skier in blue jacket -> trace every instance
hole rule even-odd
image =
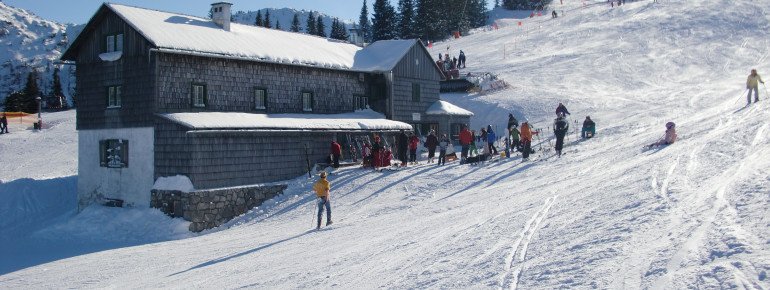
[[[488,125],[487,130],[487,140],[489,148],[491,154],[493,151],[493,156],[499,154],[497,150],[494,145],[494,144],[496,140],[496,135],[493,130],[491,126],[492,125]]]

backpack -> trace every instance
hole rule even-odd
[[[565,120],[561,118],[560,118],[556,120],[555,125],[555,129],[558,131],[566,130],[566,128],[567,124]]]

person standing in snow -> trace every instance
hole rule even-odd
[[[368,141],[364,141],[363,143],[362,150],[362,164],[365,168],[366,165],[371,166],[372,162],[372,150],[371,146]]]
[[[426,139],[425,145],[428,150],[428,163],[433,163],[434,161],[435,152],[436,148],[438,145],[438,139],[434,130],[431,130],[427,138]]]
[[[752,104],[751,103],[751,98],[752,90],[754,93],[754,101],[755,103],[759,101],[758,94],[758,84],[760,83],[764,84],[764,82],[758,74],[756,70],[757,69],[752,69],[750,75],[749,75],[746,83],[746,87],[748,91],[747,99],[748,105]]]
[[[522,156],[522,160],[527,160],[531,152],[531,145],[532,137],[533,133],[526,119],[521,125],[521,138]]]
[[[472,130],[471,133],[471,142],[469,146],[469,149],[468,156],[477,156],[479,153],[476,144],[476,135],[475,130]]]
[[[676,140],[677,139],[677,135],[675,129],[675,123],[671,122],[667,122],[666,125],[666,129],[664,138],[654,143],[647,146],[648,148],[653,147],[673,144]]]
[[[7,118],[5,113],[1,113],[3,114],[0,117],[0,134],[6,133],[10,133],[8,131],[8,125]]]
[[[340,144],[335,141],[337,140],[333,140],[331,143],[330,150],[332,157],[333,168],[339,168],[339,161],[341,154],[341,148]]]
[[[489,149],[489,153],[496,155],[500,154],[499,153],[494,144],[496,140],[496,135],[493,130],[491,126],[492,125],[488,125],[487,130],[487,141]]]
[[[447,135],[443,134],[439,143],[439,150],[438,165],[443,165],[445,164],[446,154],[447,149],[449,145],[449,141]]]
[[[418,137],[414,134],[412,133],[409,140],[409,153],[410,151],[409,161],[413,164],[417,164],[417,149],[420,141]]]
[[[324,206],[326,209],[326,214],[327,218],[326,227],[334,223],[331,219],[330,192],[330,188],[331,184],[327,179],[327,174],[324,170],[320,174],[320,179],[313,185],[313,189],[319,199],[318,205],[317,222],[317,229],[320,229],[322,221],[322,215]]]
[[[566,115],[570,115],[570,114],[566,107],[563,103],[559,103],[558,107],[557,105],[556,113],[557,117],[561,116],[566,117]]]
[[[472,141],[472,136],[467,126],[463,126],[463,127],[459,135],[459,139],[461,146],[461,164],[464,164],[468,156],[468,152]]]
[[[520,140],[520,134],[519,130],[515,127],[512,127],[509,131],[509,136],[511,141],[511,145],[515,151],[521,151]]]
[[[590,116],[586,116],[586,118],[583,123],[583,128],[582,126],[581,134],[582,138],[590,138],[594,136],[595,134],[595,122],[591,120]]]
[[[407,166],[407,151],[409,140],[408,136],[407,135],[404,131],[405,130],[401,130],[397,140],[398,152],[398,157],[400,161],[401,159],[401,166],[403,167]]]
[[[555,120],[553,129],[555,137],[556,137],[555,150],[558,156],[561,156],[562,151],[565,137],[567,132],[568,132],[569,126],[568,122],[563,117],[559,117]]]
[[[518,127],[519,124],[517,119],[510,113],[509,112],[508,123],[507,129],[509,130],[514,127]]]
[[[383,147],[381,143],[381,139],[380,136],[376,135],[374,137],[374,141],[372,145],[372,154],[371,163],[373,168],[375,168],[382,163],[382,152],[384,148]]]
[[[460,49],[459,58],[459,68],[465,68],[466,57],[463,51],[461,50]]]

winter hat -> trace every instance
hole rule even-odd
[[[321,178],[325,178],[327,177],[327,173],[325,171],[321,171],[323,172],[320,172],[320,176]]]
[[[675,123],[673,122],[667,122],[666,124],[666,128],[669,129],[671,129],[675,127]]]

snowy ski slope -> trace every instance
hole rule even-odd
[[[564,14],[554,21],[547,17],[519,20],[499,20],[499,28],[434,45],[430,53],[465,51],[469,70],[494,72],[512,85],[511,89],[483,95],[448,94],[444,99],[474,112],[472,128],[491,124],[503,128],[509,111],[548,131],[557,102],[564,102],[579,122],[588,114],[597,122],[597,137],[579,142],[571,133],[562,159],[536,153],[532,161],[522,163],[519,157],[477,166],[450,164],[442,167],[423,165],[379,173],[353,168],[339,170],[331,175],[334,226],[313,231],[314,196],[309,192],[313,181],[302,176],[291,182],[287,193],[213,231],[196,236],[179,232],[183,224],[141,209],[105,210],[95,206],[74,217],[69,213],[29,227],[30,231],[0,240],[0,289],[74,288],[346,288],[477,288],[534,289],[579,288],[642,289],[723,288],[769,289],[770,260],[770,100],[761,86],[761,101],[745,108],[744,81],[752,67],[770,81],[770,26],[769,1],[637,1],[612,9],[602,4],[580,9],[580,1],[564,0]],[[665,121],[676,121],[680,140],[671,146],[643,151],[642,147],[662,137]],[[20,177],[1,175],[0,195],[10,194],[8,185]],[[3,147],[3,163],[14,162],[14,148]],[[57,166],[50,168],[66,177],[72,168]],[[44,186],[28,180],[29,187]]]

